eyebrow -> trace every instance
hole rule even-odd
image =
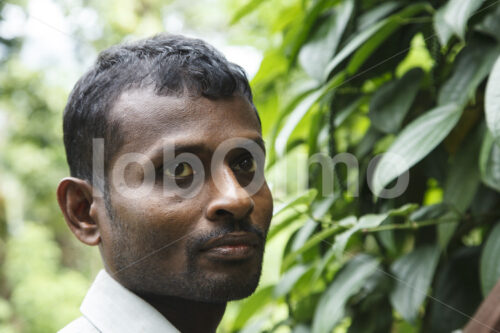
[[[170,145],[175,145],[175,152],[191,152],[201,154],[208,154],[212,152],[203,142],[195,143],[187,143],[172,141]],[[162,159],[164,150],[170,144],[164,143],[147,151],[145,154],[147,156],[154,162],[158,160]],[[263,151],[265,155],[266,153],[265,141],[260,137],[242,137],[242,139],[247,139],[255,142]]]

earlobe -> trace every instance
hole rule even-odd
[[[92,215],[91,210],[93,202],[92,190],[92,186],[82,179],[71,177],[62,179],[57,190],[57,199],[61,210],[68,225],[71,230],[80,241],[88,245],[97,245],[100,241],[100,233],[98,223]]]

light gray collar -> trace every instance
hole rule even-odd
[[[101,270],[95,280],[88,292],[80,308],[83,315],[97,328],[102,332],[106,333],[111,332],[131,333],[144,332],[155,332],[178,333],[180,332],[162,315],[153,307],[145,301],[124,287],[110,276],[105,270]]]

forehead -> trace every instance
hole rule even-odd
[[[119,151],[145,151],[160,140],[171,139],[180,140],[184,142],[197,142],[202,141],[206,145],[217,145],[222,141],[234,137],[248,137],[253,138],[261,135],[260,123],[254,110],[250,104],[244,97],[236,96],[224,99],[211,100],[204,97],[176,96],[157,96],[152,89],[138,89],[124,92],[115,103],[110,112],[110,121],[118,123],[123,144]]]

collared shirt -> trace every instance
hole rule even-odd
[[[106,271],[101,270],[93,283],[84,299],[80,308],[82,316],[63,328],[59,333],[128,333],[151,332],[180,333],[177,329],[162,315],[152,306],[142,299],[124,287],[110,276]]]

